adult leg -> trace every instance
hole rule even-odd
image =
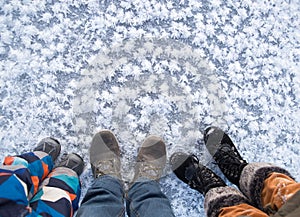
[[[220,213],[219,217],[235,216],[244,215],[256,217],[259,216],[267,216],[278,211],[292,196],[300,190],[300,184],[296,182],[288,175],[288,172],[279,167],[275,166],[271,164],[261,163],[249,163],[244,169],[241,176],[240,181],[240,186],[242,191],[252,202],[254,206],[250,206],[244,204],[223,208],[221,213]],[[266,213],[266,214],[254,207],[255,206],[258,207]],[[272,172],[277,171],[279,172]]]
[[[257,207],[263,210],[266,210],[269,214],[276,212],[281,206],[285,204],[287,200],[291,198],[294,194],[300,190],[300,184],[295,181],[289,173],[289,172],[284,169],[269,163],[251,163],[246,166],[242,172],[240,180],[240,186],[241,190],[253,203]]]
[[[85,196],[77,213],[77,216],[86,216],[88,217],[97,215],[102,216],[111,217],[124,216],[125,212],[124,203],[124,195],[122,183],[116,178],[112,176],[107,175],[103,175],[95,179],[92,185],[88,190]]]
[[[145,216],[143,217],[161,216],[163,217],[174,216],[170,203],[167,197],[163,194],[157,181],[161,176],[166,163],[166,150],[164,142],[159,137],[155,136],[149,136],[144,142],[141,147],[139,151],[138,157],[135,169],[135,175],[133,183],[128,193],[127,204],[127,212],[130,217]]]
[[[239,205],[227,207],[221,208],[221,211],[218,217],[238,217],[242,216],[253,217],[268,217],[268,215],[260,210],[248,204],[239,204]]]
[[[226,177],[233,183],[239,187],[241,191],[250,201],[253,206],[269,214],[276,212],[286,201],[290,197],[299,190],[299,185],[291,177],[288,171],[284,169],[269,163],[247,163],[242,157],[233,143],[230,137],[222,129],[215,127],[210,127],[204,131],[204,138],[206,146],[208,150]]]
[[[205,196],[204,208],[208,217],[219,217],[217,216],[235,217],[242,216],[239,214],[245,214],[245,212],[241,212],[241,208],[242,209],[250,208],[249,201],[243,194],[236,189],[232,187],[226,186],[225,182],[218,176],[212,171],[203,165],[199,163],[198,158],[194,155],[188,155],[184,153],[179,152],[172,155],[170,161],[173,170],[177,177],[181,180],[187,184],[192,188],[198,191]],[[258,215],[261,211],[257,210],[253,207],[253,212],[248,216],[259,217],[267,217],[263,212],[262,215]],[[232,207],[232,209],[226,210],[228,207]]]
[[[136,217],[141,216],[145,217],[160,216],[165,217],[174,216],[170,203],[168,199],[161,190],[159,183],[157,181],[149,180],[142,180],[142,179],[133,184],[128,193],[127,204],[127,212],[130,217]]]
[[[83,200],[81,206],[78,211],[77,216],[87,216],[87,217],[99,215],[109,217],[124,216],[125,210],[123,200],[124,196],[123,187],[121,182],[120,167],[120,152],[118,142],[116,138],[112,132],[108,130],[102,130],[94,135],[90,149],[90,161],[94,178],[95,178],[94,182],[88,191]]]

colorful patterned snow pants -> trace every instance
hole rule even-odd
[[[40,151],[36,151],[16,156],[9,156],[5,158],[3,165],[0,166],[0,217],[13,216],[50,216],[61,217],[66,216],[68,217],[73,216],[74,211],[78,209],[78,206],[80,194],[80,181],[75,171],[65,167],[58,167],[53,170],[53,161],[49,155]]]

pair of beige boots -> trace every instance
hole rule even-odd
[[[116,177],[122,181],[122,177],[120,171],[121,164],[120,159],[120,150],[118,142],[115,136],[111,131],[107,130],[103,130],[94,135],[90,149],[90,161],[94,177],[97,178],[103,175],[110,175]],[[156,180],[160,178],[166,163],[166,149],[165,144],[161,138],[153,135],[146,138],[139,150],[135,167],[135,174],[132,183],[133,183],[140,178],[144,178],[152,180]]]

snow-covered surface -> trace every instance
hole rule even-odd
[[[220,126],[229,133],[244,157],[250,162],[257,161],[273,162],[289,170],[299,182],[300,178],[299,164],[300,140],[300,112],[299,108],[300,80],[299,62],[300,56],[300,2],[296,1],[198,1],[194,0],[178,1],[58,1],[46,0],[36,1],[0,1],[0,116],[1,160],[7,154],[19,154],[32,149],[38,140],[50,135],[59,139],[62,144],[62,152],[77,152],[83,156],[87,163],[86,169],[81,177],[84,195],[92,180],[91,171],[88,162],[88,149],[93,133],[105,127],[114,131],[121,145],[124,177],[127,181],[132,177],[134,162],[138,147],[147,135],[154,133],[162,137],[167,145],[168,156],[179,150],[197,154],[202,162],[220,174],[205,149],[202,137],[203,130],[212,124]],[[179,181],[169,172],[168,165],[162,183],[162,189],[170,199],[176,216],[203,216],[203,196]]]

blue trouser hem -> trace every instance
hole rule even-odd
[[[125,211],[124,204],[124,193],[123,186],[120,180],[114,177],[108,175],[104,175],[94,180],[93,184],[88,190],[84,198],[78,211],[76,216],[87,216],[87,217],[100,215],[99,216],[113,217],[120,216],[124,216]]]
[[[125,197],[122,182],[115,177],[104,175],[94,180],[92,185],[86,194],[78,211],[77,216],[92,216],[99,215],[108,217],[113,216],[125,216],[124,199]],[[158,182],[143,178],[140,178],[132,185],[127,194],[126,201],[127,212],[128,216],[133,217],[143,216],[144,217],[150,217],[154,216],[159,217],[163,217],[174,216],[168,199],[162,192]]]

